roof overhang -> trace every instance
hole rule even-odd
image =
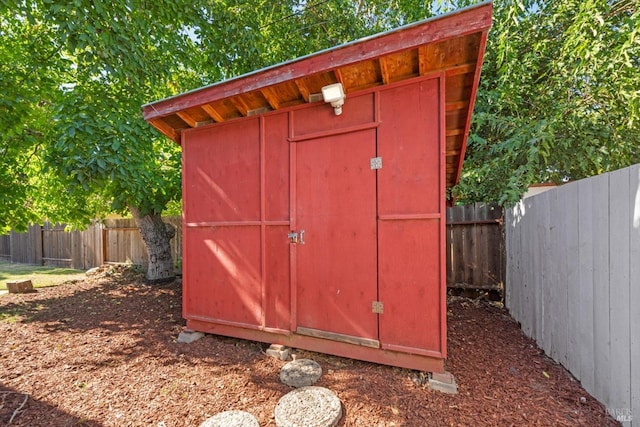
[[[389,31],[207,86],[143,106],[143,118],[168,137],[180,144],[182,130],[286,108],[313,101],[324,85],[341,82],[347,94],[428,74],[441,73],[445,75],[446,129],[446,183],[449,188],[457,183],[460,176],[487,37],[492,17],[492,2],[486,2],[448,14],[415,23]]]

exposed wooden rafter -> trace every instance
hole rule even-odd
[[[225,120],[215,108],[208,104],[205,104],[201,106],[205,112],[211,116],[214,121],[218,122],[222,122]]]
[[[491,3],[487,2],[444,16],[424,21],[282,64],[143,106],[144,117],[161,132],[179,143],[181,131],[215,121],[219,123],[233,119],[292,107],[304,103],[320,101],[318,95],[324,85],[341,82],[347,94],[424,75],[444,75],[445,87],[447,154],[447,186],[456,184],[460,175],[488,30],[491,25]]]

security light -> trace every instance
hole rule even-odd
[[[342,112],[342,107],[344,103],[346,96],[344,92],[343,87],[341,83],[336,83],[322,87],[322,92],[323,98],[326,103],[330,103],[333,108],[336,115],[340,115]]]

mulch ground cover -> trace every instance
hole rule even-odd
[[[185,323],[181,316],[181,282],[160,286],[148,285],[130,269],[110,267],[84,280],[39,290],[31,294],[0,296],[0,426],[197,426],[212,415],[225,410],[243,410],[252,413],[263,426],[275,425],[274,410],[278,400],[292,389],[279,382],[279,370],[286,363],[265,355],[266,344],[210,335],[189,345],[175,342]],[[448,313],[448,369],[457,378],[459,394],[449,395],[431,390],[424,384],[425,375],[418,372],[297,350],[297,357],[311,358],[322,366],[324,374],[317,385],[329,388],[339,396],[345,414],[339,426],[595,426],[618,425],[607,414],[605,408],[583,390],[567,371],[544,355],[534,342],[525,337],[505,310],[484,302],[455,298],[450,301]]]

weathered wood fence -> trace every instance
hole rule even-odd
[[[14,262],[41,265],[51,265],[81,269],[87,269],[106,263],[118,263],[129,262],[146,267],[147,253],[133,219],[108,219],[101,223],[95,223],[84,231],[65,232],[63,225],[54,225],[47,223],[43,226],[31,226],[27,233],[13,232],[9,235],[0,236],[0,258]],[[447,210],[447,285],[452,288],[491,290],[502,294],[504,289],[505,263],[502,219],[502,208],[494,205],[478,204],[454,207]],[[176,227],[176,237],[171,241],[173,258],[179,263],[182,257],[182,243],[181,220],[178,216],[164,219]]]
[[[147,263],[147,253],[141,237],[133,219],[108,219],[101,223],[95,223],[83,231],[65,231],[64,225],[46,223],[42,226],[32,225],[26,233],[12,232],[8,235],[0,236],[0,258],[16,263],[67,267],[84,270],[106,263],[123,263],[128,262],[146,267]],[[171,242],[173,259],[181,260],[181,241],[182,237],[179,216],[164,219],[176,227],[176,235]]]
[[[568,184],[524,200],[506,213],[507,277],[506,304],[513,317],[521,323],[523,331],[535,340],[548,355],[563,365],[579,380],[587,391],[604,404],[613,417],[630,427],[635,414],[635,425],[640,426],[640,165]]]
[[[457,289],[468,289],[492,291],[502,297],[504,293],[505,275],[505,261],[503,223],[503,209],[499,205],[478,203],[473,205],[451,207],[447,209],[447,287]]]

